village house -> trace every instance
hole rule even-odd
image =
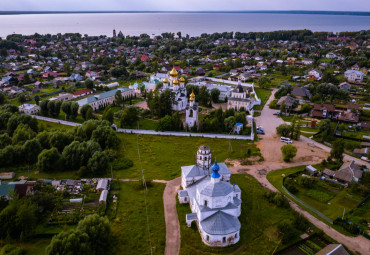
[[[19,111],[24,113],[28,115],[32,115],[36,114],[40,111],[40,107],[38,105],[34,104],[24,104],[20,106],[19,107]]]
[[[350,82],[356,83],[358,82],[362,82],[364,77],[364,73],[360,72],[362,71],[352,70],[348,70],[344,72],[344,75],[346,79]]]
[[[352,182],[358,182],[362,176],[363,175],[363,171],[362,171],[360,166],[358,165],[352,160],[351,162],[344,163],[339,170],[335,171],[327,169],[326,168],[323,172],[324,176],[328,177],[328,178],[337,180],[337,181],[346,183],[348,184]]]
[[[308,80],[321,80],[322,76],[322,71],[317,69],[312,69],[314,70],[311,70],[308,72],[309,78],[306,79]]]

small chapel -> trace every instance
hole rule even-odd
[[[186,221],[189,228],[194,220],[198,227],[203,242],[208,246],[221,247],[229,246],[238,242],[240,238],[240,231],[241,225],[238,218],[241,213],[241,191],[238,185],[232,184],[230,182],[231,173],[225,163],[217,163],[215,160],[212,165],[212,155],[210,147],[203,145],[199,147],[196,156],[196,164],[188,166],[181,166],[181,186],[183,189],[178,191],[178,197],[180,204],[189,203],[192,213],[186,215]]]

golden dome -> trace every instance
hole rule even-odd
[[[189,101],[192,102],[194,101],[195,97],[194,91],[192,91],[191,95],[190,93],[190,97]]]
[[[186,82],[185,81],[185,80],[183,76],[178,80],[182,83]]]
[[[176,70],[174,66],[173,67],[173,68],[170,73],[170,76],[173,77],[177,77],[178,73]]]
[[[176,77],[173,82],[173,85],[179,85],[179,82]]]
[[[169,82],[166,76],[163,80],[164,85],[165,84],[168,84]]]

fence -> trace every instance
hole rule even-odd
[[[331,224],[333,224],[333,220],[329,218],[325,215],[317,210],[313,208],[309,205],[298,198],[291,193],[286,189],[284,185],[282,185],[283,190],[292,198],[302,205],[308,208],[312,211]]]

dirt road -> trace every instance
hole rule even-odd
[[[181,181],[181,177],[177,178],[167,182],[166,187],[163,194],[164,210],[166,227],[166,238],[165,255],[174,255],[179,254],[181,241],[180,236],[180,228],[179,221],[177,213],[176,204],[176,196],[178,189],[179,191]]]

